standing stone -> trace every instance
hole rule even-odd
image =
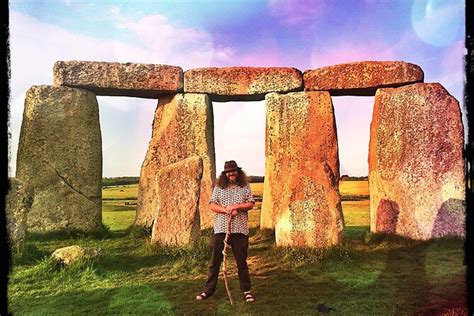
[[[266,96],[267,121],[266,126],[266,171],[264,185],[264,193],[261,217],[261,228],[276,228],[276,241],[279,246],[325,247],[337,244],[341,241],[344,224],[338,187],[339,168],[337,138],[333,106],[328,92],[301,92],[284,95],[273,93]]]
[[[54,86],[67,86],[86,89],[93,91],[98,95],[128,96],[132,97],[153,98],[158,98],[161,94],[172,93],[182,91],[183,87],[183,71],[181,67],[165,65],[130,63],[102,62],[78,61],[57,61],[54,66]]]
[[[20,252],[23,246],[27,229],[27,216],[33,201],[33,193],[31,189],[25,186],[22,182],[15,178],[9,178],[9,190],[6,199],[6,219],[9,241],[12,252]]]
[[[203,162],[203,173],[201,184],[199,204],[201,228],[213,227],[213,215],[209,207],[209,201],[215,176],[215,159],[213,131],[213,116],[212,105],[207,95],[197,94],[178,94],[164,97],[159,100],[154,119],[152,130],[152,136],[145,159],[142,165],[141,171],[135,224],[150,227],[156,215],[157,204],[157,195],[155,183],[155,177],[158,171],[164,167],[178,162],[192,156],[199,156]]]
[[[153,225],[151,242],[168,245],[181,246],[190,245],[197,241],[200,235],[200,224],[199,207],[200,187],[203,171],[202,159],[198,156],[194,156],[189,158],[167,166],[161,169],[157,172],[155,180],[156,188],[156,219]]]
[[[347,95],[370,96],[375,95],[376,89],[384,87],[394,87],[419,82],[423,82],[424,74],[421,68],[417,65],[399,61],[381,62],[383,61],[365,61],[335,65],[312,70],[305,71],[303,75],[304,81],[305,91],[329,91],[331,95]]]
[[[295,68],[283,67],[230,67],[218,68],[213,67],[209,68],[203,68],[191,69],[185,72],[184,77],[184,92],[203,93],[208,94],[213,101],[254,101],[263,100],[266,94],[272,92],[280,92],[301,91],[303,88],[303,81],[301,72]]]
[[[66,87],[34,86],[27,91],[18,151],[16,177],[34,190],[34,197],[32,206],[28,216],[28,230],[37,232],[69,229],[89,231],[101,228],[101,197],[102,153],[98,106],[95,93]]]
[[[411,238],[424,240],[447,235],[464,236],[465,200],[465,187],[463,149],[463,129],[458,101],[453,97],[438,83],[423,84],[419,83],[399,88],[381,89],[377,91],[371,126],[369,152],[369,174],[371,231],[393,233]]]

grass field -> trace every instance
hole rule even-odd
[[[230,307],[222,281],[214,297],[202,302],[196,302],[193,297],[202,289],[206,276],[210,253],[207,245],[210,232],[205,230],[198,244],[189,248],[157,248],[150,245],[147,238],[134,229],[127,229],[134,219],[135,213],[136,187],[120,187],[104,189],[103,220],[110,230],[94,236],[62,235],[30,236],[23,254],[15,257],[9,285],[9,303],[12,313],[20,315],[108,314],[199,315],[317,315],[317,307],[321,302],[335,309],[338,315],[409,315],[421,312],[429,313],[435,309],[441,310],[447,306],[462,307],[465,303],[465,267],[463,263],[463,239],[449,238],[424,242],[370,233],[368,225],[369,204],[367,200],[342,202],[346,225],[342,245],[324,250],[299,250],[274,247],[273,231],[258,230],[260,201],[250,213],[250,232],[249,265],[256,302],[250,305],[243,302],[239,289],[235,263],[230,255],[229,262],[229,280],[235,303]],[[83,262],[69,268],[57,268],[48,258],[57,247],[77,244],[101,249],[102,256],[92,262]],[[341,183],[345,195],[366,195],[364,184],[354,183],[348,185]],[[254,195],[262,192],[252,184]]]

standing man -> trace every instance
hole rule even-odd
[[[229,242],[235,257],[237,264],[240,287],[244,294],[245,302],[253,302],[254,298],[251,293],[251,285],[247,262],[248,238],[249,231],[248,226],[248,210],[252,209],[255,203],[246,175],[234,160],[225,162],[224,168],[213,190],[210,202],[210,209],[215,212],[214,221],[214,233],[211,238],[212,252],[212,257],[205,289],[202,293],[196,296],[196,300],[203,300],[213,295],[215,291],[218,279],[220,268],[223,258],[224,241],[227,229],[227,224],[229,217],[232,217],[231,222],[231,229],[229,238]]]

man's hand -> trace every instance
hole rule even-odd
[[[238,211],[238,208],[237,210],[236,205],[227,205],[226,208],[226,214],[228,214],[232,216],[233,216],[237,215]]]

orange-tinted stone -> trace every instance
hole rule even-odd
[[[395,87],[423,81],[424,77],[424,73],[420,67],[414,64],[398,61],[365,61],[335,65],[312,70],[305,71],[303,75],[305,91],[328,91],[333,95],[360,95],[364,96],[371,95],[375,95],[376,89],[384,87]]]
[[[229,67],[225,68],[199,68],[186,71],[184,75],[184,92],[203,93],[209,94],[210,98],[214,101],[234,101],[243,100],[250,101],[263,100],[266,94],[272,92],[282,92],[298,91],[302,90],[303,85],[301,72],[295,68],[273,67],[269,68],[261,67]]]
[[[371,226],[371,231],[394,233],[415,239],[426,239],[448,235],[464,236],[465,185],[463,151],[463,128],[459,103],[438,83],[418,83],[404,87],[381,89],[377,91],[371,126],[369,150],[369,171]]]
[[[261,228],[276,228],[276,245],[303,247],[325,247],[337,244],[341,241],[344,224],[338,188],[339,170],[337,138],[333,107],[329,93],[325,92],[301,92],[284,95],[273,93],[266,96],[267,117],[266,130],[266,169],[261,219]]]
[[[157,195],[155,183],[155,176],[159,170],[167,166],[193,156],[199,156],[203,163],[203,174],[201,182],[199,205],[201,228],[212,227],[214,214],[209,208],[209,201],[215,177],[215,163],[212,104],[207,96],[202,94],[178,94],[160,98],[155,114],[152,130],[152,135],[146,156],[141,169],[137,207],[137,214],[135,223],[139,225],[151,226],[157,209]]]
[[[158,171],[155,178],[156,192],[155,198],[157,207],[154,216],[156,220],[153,225],[151,239],[152,243],[177,246],[184,246],[192,244],[197,241],[200,235],[200,226],[199,203],[200,192],[203,169],[202,159],[198,156],[193,156],[178,162],[164,167]]]

